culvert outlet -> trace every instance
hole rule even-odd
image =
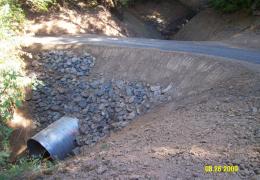
[[[29,152],[30,156],[41,157],[45,157],[43,158],[49,157],[54,160],[61,160],[65,158],[75,147],[75,142],[76,136],[78,132],[79,127],[77,118],[65,117],[63,117],[53,123],[46,128],[41,131],[27,141],[27,145]]]

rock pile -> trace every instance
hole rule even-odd
[[[37,73],[38,78],[44,82],[44,85],[39,85],[36,91],[34,91],[30,101],[33,113],[40,124],[44,127],[63,116],[63,115],[74,116],[80,119],[80,134],[77,140],[78,145],[89,145],[95,143],[101,138],[108,134],[110,130],[121,128],[125,126],[131,121],[139,115],[148,111],[153,107],[161,102],[167,102],[171,97],[166,93],[172,89],[172,84],[163,89],[160,85],[152,86],[145,82],[129,81],[118,79],[107,80],[101,76],[94,79],[86,78],[95,64],[95,58],[88,54],[78,56],[70,52],[60,51],[52,51],[38,54],[35,61],[31,62],[32,70]]]

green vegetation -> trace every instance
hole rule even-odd
[[[20,29],[21,31],[21,26],[24,21],[24,14],[19,4],[16,3],[12,0],[0,0],[0,39],[5,39],[18,33]]]
[[[20,174],[25,170],[35,170],[36,167],[42,166],[39,160],[21,159],[15,164],[12,164],[8,162],[10,154],[10,149],[8,140],[13,130],[6,125],[7,121],[11,119],[13,114],[14,109],[21,106],[25,95],[25,88],[29,87],[34,88],[37,82],[35,78],[31,78],[27,77],[23,70],[24,66],[23,60],[21,57],[24,53],[21,49],[21,43],[14,37],[22,33],[23,25],[25,21],[25,14],[20,5],[24,5],[23,1],[12,0],[0,0],[0,73],[0,166],[1,164],[0,170],[1,172],[0,179],[9,179]],[[53,0],[28,0],[30,1],[25,1],[27,6],[31,7],[35,11],[47,11],[49,6],[53,5],[56,2]]]
[[[210,2],[212,6],[216,9],[221,11],[225,13],[229,13],[234,12],[240,10],[242,10],[251,11],[253,6],[258,7],[260,6],[260,0],[211,0]]]
[[[145,3],[143,2],[147,2],[147,0],[117,0],[124,6],[134,5],[136,3],[141,2]],[[152,1],[159,2],[163,0],[149,0]]]
[[[22,26],[25,19],[24,11],[21,7],[21,5],[25,6],[26,4],[32,10],[38,12],[43,12],[48,11],[48,8],[56,3],[56,1],[54,0],[30,0],[26,1],[8,0],[0,0],[0,39],[4,39],[8,37],[12,36],[18,33],[22,30]]]
[[[27,0],[27,4],[32,8],[30,9],[34,9],[35,11],[44,12],[48,11],[48,9],[49,7],[54,5],[55,3],[56,5],[56,0],[29,0],[28,2]]]
[[[22,179],[22,175],[25,171],[33,174],[37,173],[48,172],[53,171],[55,167],[55,162],[51,162],[46,160],[36,159],[24,158],[22,158],[19,160],[14,164],[9,164],[6,171],[0,173],[0,180],[5,180],[17,178]]]

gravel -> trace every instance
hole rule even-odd
[[[157,105],[170,99],[167,93],[172,87],[172,83],[164,88],[159,84],[151,85],[145,82],[137,81],[129,81],[122,79],[106,79],[100,75],[96,78],[87,78],[92,72],[95,65],[95,58],[88,54],[76,55],[68,51],[48,51],[36,55],[38,61],[32,61],[31,69],[45,85],[38,85],[37,90],[33,91],[32,97],[29,101],[35,118],[41,124],[40,128],[43,128],[65,115],[77,117],[80,121],[80,134],[77,138],[77,142],[79,146],[86,145],[91,145],[95,143],[100,139],[108,134],[112,130],[116,130],[124,127],[130,122],[140,115],[148,111]]]

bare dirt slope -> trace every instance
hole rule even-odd
[[[93,34],[124,37],[124,36],[135,37],[142,37],[160,39],[168,38],[179,30],[181,24],[185,22],[186,18],[190,17],[194,14],[192,10],[178,1],[174,1],[166,0],[168,1],[156,2],[145,2],[137,3],[132,7],[125,7],[120,9],[115,12],[102,6],[92,7],[85,7],[89,4],[83,1],[81,4],[74,5],[71,1],[67,6],[59,6],[59,10],[52,10],[47,14],[38,15],[30,12],[28,16],[29,20],[25,28],[26,34],[45,35],[79,34]]]
[[[176,40],[201,41],[222,41],[230,44],[234,46],[243,47],[249,48],[260,49],[260,34],[259,36],[260,28],[260,20],[259,16],[254,16],[247,14],[239,12],[232,14],[221,14],[217,12],[212,9],[207,9],[200,12],[187,23],[177,34],[172,37]]]
[[[138,3],[133,6],[123,10],[124,14],[124,22],[128,25],[128,19],[132,16],[142,22],[142,24],[151,29],[150,31],[155,31],[161,35],[156,37],[150,36],[150,38],[164,39],[168,38],[174,34],[181,28],[181,24],[185,22],[186,19],[192,17],[194,13],[193,10],[178,1],[173,1],[167,0],[159,3],[155,1],[153,2],[146,2]],[[137,24],[129,22],[128,29],[137,28],[140,28]],[[145,35],[137,34],[137,37],[149,37],[150,32]],[[138,32],[141,30],[136,29],[136,30],[132,32]]]
[[[72,8],[62,8],[56,12],[51,12],[46,15],[46,14],[38,16],[31,16],[25,28],[26,34],[45,35],[51,35],[74,34],[80,34],[84,33],[104,35],[111,36],[118,36],[122,37],[127,35],[126,29],[122,23],[110,13],[107,9],[102,6],[99,6],[95,8],[90,8],[79,10]]]

